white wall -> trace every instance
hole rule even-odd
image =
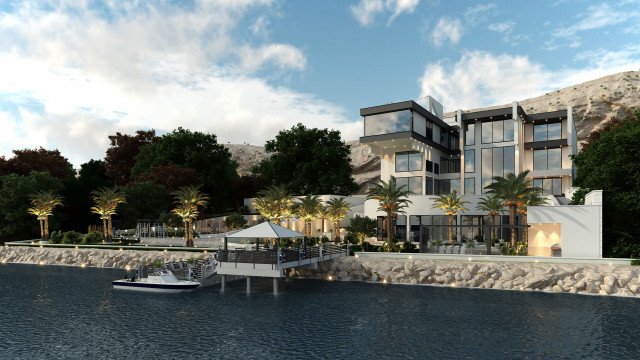
[[[601,227],[601,213],[602,209],[601,205],[568,205],[566,206],[541,206],[528,208],[528,222],[532,227],[529,232],[529,236],[536,236],[536,224],[560,224],[562,252],[562,257],[571,257],[602,258],[601,248],[602,244]]]

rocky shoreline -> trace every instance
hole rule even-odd
[[[290,277],[350,281],[362,281],[376,283],[442,286],[453,287],[532,291],[640,297],[640,267],[625,265],[552,264],[546,263],[476,262],[453,260],[425,260],[346,257],[320,264],[317,269],[298,269],[290,272]]]
[[[48,265],[61,265],[85,267],[116,268],[136,268],[142,265],[148,265],[153,264],[157,259],[164,263],[182,260],[187,260],[192,257],[196,259],[208,259],[211,254],[195,252],[191,252],[145,251],[126,251],[103,249],[46,248],[28,247],[2,247],[0,250],[0,263],[18,263]]]

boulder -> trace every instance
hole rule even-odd
[[[600,294],[604,294],[608,295],[612,293],[613,291],[613,290],[612,286],[604,284],[602,285],[600,285]]]
[[[597,272],[591,271],[586,273],[586,279],[592,282],[600,282],[603,280],[603,276]]]
[[[422,276],[427,277],[431,275],[432,273],[433,272],[429,269],[427,269],[425,270],[420,272],[419,275]]]
[[[378,276],[376,274],[372,274],[370,281],[375,282],[379,281],[378,280]]]
[[[472,272],[468,270],[464,270],[460,275],[461,279],[465,280],[469,280],[471,279],[473,274]]]
[[[605,277],[604,278],[604,285],[610,286],[614,286],[616,283],[618,279],[617,280],[616,276],[610,275]]]
[[[514,268],[513,275],[516,277],[523,276],[527,273],[521,268],[516,268],[515,270]]]
[[[587,283],[585,287],[585,291],[588,293],[597,293],[599,290],[598,286],[597,286],[593,283]]]

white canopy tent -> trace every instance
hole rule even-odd
[[[244,229],[228,235],[224,239],[224,249],[228,250],[227,238],[256,238],[256,249],[260,248],[258,239],[263,238],[272,238],[276,239],[285,238],[304,238],[304,234],[290,230],[290,229],[280,226],[270,222],[264,222],[245,229]]]

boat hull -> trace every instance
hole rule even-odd
[[[133,282],[126,280],[116,280],[112,282],[113,289],[145,292],[166,293],[173,293],[188,292],[198,288],[202,284],[195,282],[190,282],[179,284],[146,283],[141,281]]]

